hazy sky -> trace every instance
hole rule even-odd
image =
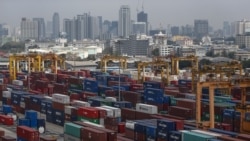
[[[35,17],[44,17],[46,21],[52,20],[52,16],[54,12],[59,12],[61,23],[64,18],[72,18],[78,14],[89,12],[94,16],[103,16],[103,20],[107,19],[110,20],[118,20],[118,12],[121,5],[129,5],[131,9],[131,18],[136,21],[136,12],[137,6],[140,11],[143,3],[144,3],[144,10],[148,15],[149,21],[154,28],[159,28],[161,23],[164,28],[167,24],[176,25],[180,25],[193,24],[195,19],[209,19],[209,24],[217,28],[222,27],[223,21],[235,21],[243,19],[250,19],[250,0],[0,0],[0,23],[6,23],[12,25],[20,25],[21,18],[24,17],[31,19]]]

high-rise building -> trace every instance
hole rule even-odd
[[[146,34],[148,34],[148,14],[143,11],[142,11],[138,13],[137,16],[137,22],[145,22],[146,24]]]
[[[240,21],[236,21],[234,25],[235,25],[235,33],[236,35],[241,34],[245,34],[245,33],[250,31],[250,21],[249,21],[245,19],[244,19]]]
[[[64,19],[63,24],[63,30],[66,34],[66,37],[68,41],[72,41],[72,40],[76,39],[76,32],[75,28],[76,24],[75,23],[75,19]]]
[[[53,38],[58,38],[60,33],[60,21],[59,14],[58,13],[54,13],[53,18]]]
[[[224,37],[229,37],[231,34],[230,30],[231,31],[230,23],[228,21],[224,21],[223,24],[223,33]]]
[[[132,33],[135,34],[146,34],[147,32],[146,23],[144,22],[134,22],[132,25]]]
[[[179,35],[179,27],[178,26],[174,26],[172,27],[171,28],[171,35],[174,36]]]
[[[119,14],[119,18],[118,29],[118,33],[120,37],[125,38],[129,37],[131,28],[131,24],[130,11],[130,7],[127,5],[123,5],[120,7]]]
[[[22,18],[21,25],[21,40],[25,40],[30,39],[38,40],[39,35],[38,32],[39,28],[38,27],[38,21],[32,21],[28,19],[24,18]]]
[[[207,36],[209,33],[209,29],[208,20],[195,20],[194,23],[194,33],[196,38],[200,39],[204,36]]]
[[[53,28],[53,22],[51,21],[47,21],[46,28],[46,37],[48,38],[52,38]]]
[[[44,18],[33,18],[33,21],[37,21],[38,23],[38,40],[40,40],[40,41],[44,39],[45,37],[45,23]]]

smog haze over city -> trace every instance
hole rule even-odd
[[[237,21],[243,19],[250,19],[250,11],[249,7],[250,1],[248,0],[72,0],[74,1],[66,0],[1,0],[0,9],[0,23],[4,23],[15,26],[19,26],[21,21],[22,17],[30,18],[39,17],[45,18],[45,20],[51,20],[54,12],[59,12],[61,24],[64,18],[72,18],[79,14],[86,13],[90,13],[95,16],[102,16],[104,20],[118,20],[118,15],[119,9],[121,5],[129,5],[131,9],[131,19],[136,21],[136,14],[137,10],[141,11],[143,6],[145,12],[148,13],[149,22],[153,28],[157,28],[161,25],[165,28],[168,24],[175,25],[180,25],[193,24],[195,19],[205,19],[209,21],[209,25],[215,28],[222,28],[223,21]]]

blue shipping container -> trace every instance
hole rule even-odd
[[[29,128],[30,124],[30,120],[25,118],[20,118],[18,121],[18,126],[28,126]]]
[[[45,129],[46,124],[45,123],[45,119],[37,119],[37,128],[42,127],[44,127]]]
[[[177,131],[170,131],[169,134],[169,140],[167,141],[182,141],[182,133]]]
[[[165,131],[171,131],[175,130],[176,126],[175,128],[175,122],[162,119],[158,119],[157,122],[157,129]]]
[[[32,120],[37,120],[37,112],[33,110],[26,110],[25,113],[25,118]]]
[[[34,96],[30,96],[30,100],[32,104],[33,103],[36,104],[41,105],[41,101],[45,98],[43,96],[33,95]]]
[[[161,82],[160,82],[146,81],[148,82],[144,82],[143,85],[144,89],[149,88],[161,89],[162,87],[162,86]]]
[[[164,94],[164,91],[161,89],[150,88],[146,88],[144,92],[144,95],[147,96],[153,96],[157,97],[161,96],[161,98]]]
[[[146,125],[146,136],[150,136],[151,137],[156,138],[156,135],[157,129],[156,125]]]
[[[12,113],[13,111],[11,106],[9,105],[3,105],[2,108],[4,114]]]

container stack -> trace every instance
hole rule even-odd
[[[39,132],[36,130],[32,128],[25,126],[17,126],[16,132],[17,134],[17,140],[20,141],[39,141]]]
[[[64,125],[65,117],[65,112],[64,114],[65,109],[65,105],[66,106],[70,105],[70,97],[62,94],[53,94],[52,97],[52,107],[47,109],[47,115],[48,113],[51,119],[52,117],[52,122],[55,124],[62,126]]]

